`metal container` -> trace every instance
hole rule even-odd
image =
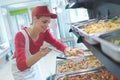
[[[83,72],[93,70],[99,67],[104,66],[95,56],[91,56],[87,57],[77,58],[72,59],[74,58],[70,59],[62,60],[57,61],[57,62],[56,65],[57,63],[56,68],[56,73],[57,75],[68,74],[72,73]]]
[[[88,34],[83,30],[85,29],[80,29],[76,27],[76,28],[75,32],[76,30],[79,34],[79,35],[83,36],[86,42],[88,42],[88,43],[93,45],[98,44],[98,41],[97,41],[92,37],[97,36],[97,37],[102,34],[104,33],[98,33]]]
[[[87,57],[92,56],[93,56],[93,54],[90,50],[86,50],[82,53],[84,53],[84,56],[89,56]]]
[[[99,68],[95,70],[81,73],[79,72],[74,74],[74,73],[69,74],[65,74],[61,75],[55,77],[55,80],[67,80],[71,79],[69,80],[86,80],[90,79],[93,80],[99,80],[97,79],[101,80],[105,79],[106,80],[113,80],[114,77],[114,80],[117,80],[113,74],[109,71],[106,69],[102,67],[100,68]],[[69,78],[69,79],[68,79],[68,78]]]
[[[120,62],[120,44],[116,44],[110,41],[110,39],[116,40],[114,39],[116,39],[120,40],[120,29],[118,29],[113,31],[107,32],[103,34],[98,37],[94,37],[95,40],[99,42],[100,42],[101,48],[103,52],[114,60],[118,62]]]
[[[74,28],[72,28],[82,36],[84,37],[85,41],[89,43],[90,44],[94,44],[92,45],[100,43],[95,39],[93,38],[96,37],[97,37],[107,32],[114,31],[115,29],[119,29],[120,26],[116,23],[114,22],[112,22],[112,18],[110,22],[110,20],[105,20],[107,21],[103,20],[97,21],[98,20],[91,22],[90,22],[87,24],[77,26],[77,27],[73,25]],[[88,25],[90,26],[85,26]]]
[[[93,20],[93,21],[83,24],[76,25],[72,25],[72,29],[76,32],[78,32],[80,36],[83,36],[86,42],[89,42],[87,43],[94,45],[99,43],[95,40],[94,40],[93,36],[98,36],[103,33],[97,33],[87,34],[84,30],[85,26],[91,23],[94,23],[98,20]]]

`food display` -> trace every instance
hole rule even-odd
[[[92,56],[93,54],[90,50],[86,50],[83,52],[84,56]]]
[[[57,80],[117,80],[115,76],[114,75],[113,76],[111,72],[105,69],[98,69],[98,70],[86,72],[84,73],[80,73],[65,75],[61,76],[56,79]]]
[[[113,59],[114,60],[118,62],[120,62],[120,30],[120,18],[118,19],[113,19],[104,21],[92,22],[88,24],[84,25],[80,25],[79,27],[75,27],[76,30],[78,34],[83,37],[85,41],[91,44],[93,44],[100,43],[101,49],[108,57]],[[98,59],[94,59],[97,57],[90,57],[90,56],[83,59],[77,60],[70,60],[62,62],[59,65],[59,62],[56,70],[59,75],[56,79],[57,80],[117,80],[113,74],[112,76],[112,73],[105,69],[98,69],[101,68],[103,66],[104,66]],[[85,53],[83,53],[84,55],[85,57]],[[75,52],[74,50],[73,53]],[[87,56],[87,53],[86,54]]]
[[[81,25],[76,27],[75,25],[75,27],[73,26],[75,28],[72,28],[80,34],[80,35],[84,37],[85,41],[89,43],[90,44],[94,44],[92,45],[100,43],[94,39],[94,36],[97,37],[102,34],[104,33],[118,29],[120,29],[120,18],[118,18],[116,19],[103,20],[91,22],[87,24]]]
[[[80,71],[82,71],[90,69],[92,69],[103,66],[103,64],[94,56],[90,56],[92,57],[80,58],[73,59],[58,61],[57,64],[57,69],[56,67],[57,74],[68,73],[73,72],[77,71],[75,72]]]
[[[94,54],[82,43],[78,44],[79,47],[73,48],[68,48],[65,50],[66,52],[65,51],[65,55],[66,56],[62,57],[61,58],[68,58],[66,59],[72,58],[76,58],[80,57],[81,59],[81,57],[92,56]],[[60,59],[60,56],[59,58]]]
[[[66,55],[66,57],[72,57],[72,56],[76,57],[89,56],[93,55],[93,53],[89,50],[85,50],[81,48],[75,48],[67,50]]]
[[[86,25],[85,29],[83,30],[88,34],[95,33],[104,32],[117,29],[118,28],[120,28],[120,25],[119,27],[116,23],[112,22],[108,22],[100,21],[102,22],[93,23]]]
[[[66,53],[66,57],[75,56],[82,56],[83,54],[83,49],[79,48],[75,48],[73,49],[68,49]]]
[[[120,19],[119,18],[117,19],[111,19],[107,21],[103,21],[93,22],[86,25],[84,25],[84,29],[83,29],[87,34],[98,33],[105,32],[113,30],[120,28]],[[81,29],[81,28],[80,27],[80,29]]]

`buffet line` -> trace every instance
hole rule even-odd
[[[84,49],[81,47],[77,48],[80,49],[84,50],[83,51],[83,52],[79,54],[81,55],[76,55],[76,51],[72,51],[71,55],[68,57],[69,56],[65,57],[67,56],[61,57],[57,57],[56,66],[56,72],[54,80],[118,80],[115,75],[114,75],[108,70],[107,69],[101,61],[95,56],[94,55],[88,48]]]
[[[78,23],[73,24],[72,27],[73,30],[79,33],[80,36],[84,37],[84,40],[88,43],[92,45],[100,44],[100,46],[103,52],[117,62],[119,62],[120,64],[120,34],[119,36],[120,30],[120,18],[114,18],[110,19],[104,20],[99,20],[99,21],[94,19],[86,21],[83,23],[80,22]]]
[[[70,54],[72,55],[68,57],[70,58],[66,58],[69,56],[62,57],[58,57],[58,58],[56,62],[56,73],[54,79],[55,80],[118,80],[118,75],[116,78],[116,75],[112,74],[112,72],[105,67],[107,66],[103,64],[89,48],[85,49],[81,49],[83,48],[81,47],[78,48],[83,50],[83,51],[80,56],[76,56],[76,52],[74,51]],[[119,36],[120,30],[120,18],[111,18],[113,19],[100,20],[92,19],[80,22],[72,23],[71,28],[73,30],[79,34],[80,36],[84,37],[84,39],[88,44],[93,45],[100,44],[101,50],[114,61],[118,63],[119,65],[120,61],[120,34]]]

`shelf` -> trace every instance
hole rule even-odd
[[[111,59],[111,58],[106,55],[101,51],[100,45],[98,44],[97,45],[91,45],[84,41],[84,40],[81,40],[80,42],[83,41],[83,42],[88,47],[88,49],[90,49],[94,54],[102,62],[108,70],[111,71],[113,75],[115,75],[116,76],[117,80],[120,80],[120,63],[115,62],[114,60]],[[80,38],[80,36],[79,33],[76,32],[74,31],[72,31],[77,37]],[[79,39],[78,39],[79,40]],[[79,42],[79,41],[78,41]],[[113,54],[114,55],[114,54]]]

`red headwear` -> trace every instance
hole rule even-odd
[[[57,15],[50,12],[47,6],[39,6],[35,7],[32,11],[32,18],[37,15],[44,16],[48,16],[54,19],[57,18]]]

